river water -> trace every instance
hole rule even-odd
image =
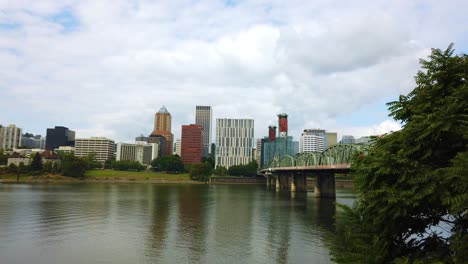
[[[177,185],[92,183],[68,185],[32,185],[0,184],[0,264],[27,263],[191,263],[331,263],[326,243],[328,230],[332,230],[336,206],[334,202],[352,204],[356,196],[350,191],[338,190],[336,200],[314,198],[312,191],[304,194],[277,193],[266,190],[265,186],[241,185]]]

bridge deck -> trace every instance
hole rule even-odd
[[[261,174],[265,174],[267,172],[283,172],[290,171],[292,172],[297,171],[318,172],[349,172],[350,168],[351,168],[351,164],[337,164],[333,165],[326,165],[304,166],[282,167],[275,167],[271,168],[263,169],[259,171]]]

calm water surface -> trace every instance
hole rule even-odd
[[[336,210],[335,200],[313,198],[311,192],[293,197],[288,193],[277,193],[266,190],[264,186],[250,186],[228,185],[224,186],[192,185],[114,184],[98,184],[68,185],[0,185],[0,264],[22,263],[230,263],[331,263],[328,250],[324,244],[327,240],[326,231],[333,228],[333,216]],[[349,191],[338,191],[336,202],[352,204],[356,196]]]

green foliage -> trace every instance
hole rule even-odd
[[[103,168],[103,164],[97,161],[96,160],[96,154],[94,153],[89,153],[88,155],[84,157],[84,159],[87,164],[87,169],[90,169]]]
[[[43,163],[41,155],[37,152],[36,152],[32,160],[30,165],[29,166],[30,170],[38,172],[38,171],[42,171],[43,167]]]
[[[48,161],[44,164],[43,169],[43,170],[45,173],[49,173],[52,172],[52,162]]]
[[[88,167],[88,166],[87,162],[83,159],[78,157],[75,157],[73,153],[62,153],[60,154],[61,160],[61,169],[62,175],[66,176],[75,177],[83,177]]]
[[[167,156],[159,157],[151,162],[151,166],[155,169],[157,170],[164,171],[172,173],[180,173],[184,172],[184,166],[179,156],[177,155],[170,155],[172,156]]]
[[[8,167],[8,172],[11,173],[16,173],[18,172],[18,168],[16,164],[12,163],[10,163]]]
[[[215,168],[215,160],[210,156],[206,157],[202,157],[202,163],[207,162],[208,162],[212,170],[213,169]]]
[[[24,174],[28,172],[28,167],[23,163],[25,162],[20,162],[18,168],[18,173],[20,174]]]
[[[191,168],[189,172],[191,179],[194,180],[204,181],[204,182],[208,181],[210,175],[212,170],[211,164],[207,161],[204,161],[206,162],[192,164]]]
[[[221,166],[217,166],[216,169],[213,170],[213,174],[217,176],[226,176],[228,175],[228,171],[225,167]]]
[[[388,103],[391,116],[405,124],[402,130],[378,138],[366,157],[357,157],[353,166],[356,172],[356,183],[361,195],[353,209],[344,210],[341,217],[343,221],[337,223],[338,234],[332,252],[336,261],[343,263],[401,263],[462,263],[467,260],[468,244],[468,158],[467,150],[468,136],[468,55],[453,56],[452,44],[446,51],[433,50],[428,61],[421,60],[423,71],[419,71],[416,77],[417,87],[406,96],[401,95],[398,101]],[[373,252],[374,260],[368,258],[365,252]],[[336,246],[343,241],[347,241],[347,246]]]
[[[60,167],[59,162],[53,162],[53,163],[51,171],[52,173],[56,173],[60,171]]]
[[[112,162],[112,168],[115,170],[126,171],[130,170],[137,171],[145,170],[147,168],[139,162],[137,161],[130,161],[122,160],[120,161],[116,161]]]
[[[3,150],[4,149],[0,149],[0,165],[7,165],[7,163],[9,155],[5,154]]]
[[[231,176],[241,176],[252,177],[256,176],[258,167],[258,163],[254,160],[245,165],[234,165],[230,167],[229,166],[228,173]]]

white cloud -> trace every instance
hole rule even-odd
[[[347,4],[324,1],[305,2],[301,1],[243,1],[232,7],[225,7],[222,2],[160,1],[11,1],[0,3],[0,117],[0,123],[16,123],[28,131],[43,134],[47,126],[64,125],[76,130],[79,137],[93,134],[106,135],[115,139],[129,141],[141,133],[148,134],[153,130],[153,115],[164,103],[173,116],[173,132],[176,138],[180,137],[180,125],[192,123],[195,105],[213,105],[215,117],[246,117],[255,119],[257,137],[265,135],[268,125],[276,122],[276,113],[287,112],[290,116],[291,134],[297,137],[303,128],[320,127],[362,135],[396,128],[394,121],[383,120],[375,127],[346,127],[335,122],[335,118],[364,108],[372,102],[409,92],[414,86],[413,78],[418,68],[418,58],[426,56],[432,44],[445,45],[452,41],[463,40],[466,30],[465,1],[452,5],[438,2],[398,1],[394,3],[360,1]],[[64,32],[65,26],[49,18],[67,9],[78,24],[68,32]],[[1,25],[6,22],[19,24],[19,28],[5,29]],[[436,25],[429,21],[440,13],[441,18]],[[441,44],[440,35],[447,43]]]

